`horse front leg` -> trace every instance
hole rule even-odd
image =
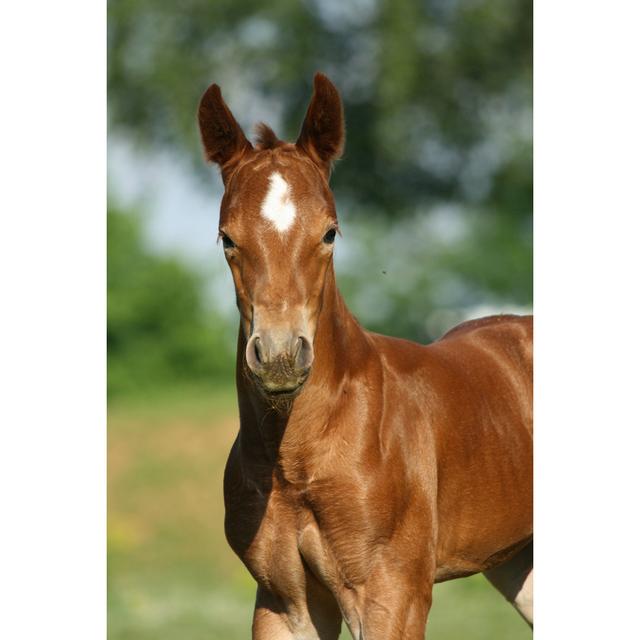
[[[262,587],[258,587],[256,597],[252,628],[252,640],[264,640],[268,639],[279,640],[295,640],[292,630],[289,626],[285,610],[279,599]]]
[[[411,594],[405,593],[402,597],[402,602],[396,602],[382,594],[382,598],[375,596],[366,599],[359,632],[352,632],[356,640],[424,640],[428,614],[431,606],[431,599],[426,597],[422,594]]]
[[[330,594],[312,584],[307,589],[307,597],[299,602],[287,602],[262,587],[258,587],[252,627],[252,640],[337,640],[340,634],[342,618],[339,609]]]
[[[351,593],[352,597],[346,597],[342,600],[347,624],[354,640],[424,640],[428,614],[431,606],[433,580],[421,573],[417,575],[413,572],[399,572],[395,566],[392,571],[379,570],[362,587],[358,587]]]

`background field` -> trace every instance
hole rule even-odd
[[[245,640],[249,637],[254,590],[252,578],[228,548],[223,533],[222,478],[224,463],[237,429],[234,390],[227,387],[178,389],[155,396],[124,398],[112,403],[109,410],[108,546],[109,640]],[[482,576],[476,576],[436,586],[428,636],[436,640],[524,640],[533,636],[525,623]]]

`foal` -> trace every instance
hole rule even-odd
[[[220,166],[225,188],[220,214],[220,235],[234,281],[240,315],[236,375],[241,428],[229,456],[224,480],[226,538],[258,583],[252,637],[259,640],[337,639],[343,618],[354,638],[368,640],[423,639],[434,583],[483,571],[531,624],[532,550],[532,318],[499,315],[461,324],[429,347],[364,331],[349,311],[337,290],[332,257],[338,225],[329,179],[332,162],[341,155],[344,141],[343,109],[338,92],[326,76],[316,74],[312,98],[296,144],[282,142],[263,124],[255,149],[246,138],[214,84],[204,93],[199,108],[199,124],[207,158]]]

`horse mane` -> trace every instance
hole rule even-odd
[[[256,147],[260,150],[274,149],[285,144],[284,141],[280,140],[272,129],[264,122],[260,122],[255,126],[256,140]]]

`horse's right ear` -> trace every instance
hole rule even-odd
[[[222,97],[220,87],[216,84],[212,84],[206,91],[200,101],[198,111],[198,118],[201,136],[206,158],[209,162],[214,162],[221,167],[223,181],[246,151],[252,149],[252,145],[247,139]]]

